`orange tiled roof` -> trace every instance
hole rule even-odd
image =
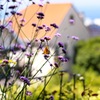
[[[59,26],[67,13],[71,7],[73,5],[69,4],[47,4],[42,7],[37,6],[39,5],[32,5],[27,8],[26,9],[21,11],[21,12],[23,15],[24,16],[20,16],[12,17],[13,23],[13,27],[15,31],[20,37],[21,38],[25,40],[29,39],[29,40],[33,38],[34,36],[35,34],[37,39],[38,38],[42,38],[45,34],[45,31],[41,30],[37,35],[35,33],[35,31],[32,25],[32,23],[35,23],[41,25],[45,24],[49,26],[50,26],[51,23],[55,23]],[[36,13],[39,12],[43,12],[45,16],[44,19],[43,19],[39,21],[37,18],[37,14]],[[18,24],[22,23],[20,21],[23,17],[25,17],[23,18],[27,21],[23,22],[24,26],[24,28],[23,26],[20,31],[19,26]],[[53,37],[56,30],[51,32],[49,32],[45,35],[47,36]],[[16,21],[17,19],[17,23]]]

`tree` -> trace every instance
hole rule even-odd
[[[100,70],[100,37],[95,37],[97,38],[92,38],[86,41],[82,41],[78,42],[75,48],[76,53],[75,51],[76,55],[75,53],[76,56],[75,57],[75,64],[76,64],[81,67],[85,67],[87,69],[91,68],[90,67],[97,71],[98,73]]]

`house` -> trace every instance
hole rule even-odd
[[[37,41],[41,39],[45,36],[49,37],[51,38],[51,42],[49,44],[50,52],[52,53],[56,50],[54,49],[58,50],[55,42],[55,40],[58,44],[58,42],[62,42],[66,48],[67,49],[67,53],[70,59],[70,61],[66,64],[65,62],[63,66],[64,70],[70,70],[69,67],[72,62],[74,52],[73,49],[75,42],[77,42],[72,39],[72,36],[76,36],[79,37],[80,40],[85,40],[89,38],[89,34],[88,30],[87,30],[77,12],[73,6],[73,5],[69,3],[64,3],[66,4],[46,4],[43,6],[34,4],[29,6],[25,9],[23,10],[19,13],[17,12],[15,16],[15,12],[12,12],[13,16],[9,18],[9,21],[12,22],[12,29],[14,29],[15,33],[16,35],[17,33],[17,37],[20,41],[21,45],[23,48],[27,46],[27,43],[33,43],[32,51],[30,51],[34,53],[39,56],[37,56],[34,60],[34,56],[33,58],[34,62],[32,66],[32,70],[38,70],[46,61],[44,58],[42,49],[36,54],[36,52],[34,52],[38,49],[36,47],[37,45],[38,47],[41,42],[34,44],[34,41]],[[54,57],[51,57],[49,63],[47,60],[47,62],[43,68],[43,73],[46,74],[51,68],[50,64],[52,63],[50,62],[54,63]],[[22,54],[23,55],[21,65],[25,64],[25,63],[27,59],[25,56],[25,53],[29,52],[27,51]],[[57,38],[59,39],[55,38],[55,33],[59,34],[57,33],[61,34],[61,37]],[[44,47],[48,45],[47,41],[44,45]],[[52,27],[53,25],[57,25],[56,27]],[[18,51],[17,56],[20,55]],[[47,27],[49,29],[47,32]],[[31,72],[34,74],[34,71]],[[60,51],[59,51],[57,52],[62,52]],[[13,56],[16,57],[16,56],[17,55]],[[59,29],[58,27],[59,25]],[[45,27],[46,29],[44,29]]]

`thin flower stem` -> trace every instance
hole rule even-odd
[[[37,98],[37,100],[39,100],[40,97],[42,93],[43,92],[50,81],[52,79],[53,75],[51,75],[51,76],[47,82],[44,87],[40,93]],[[56,69],[57,68],[55,68],[52,74],[55,73]]]
[[[8,79],[6,75],[4,86],[3,88],[1,100],[5,100],[4,99],[6,100],[6,88]]]
[[[73,92],[73,100],[75,100],[76,96],[75,94],[76,84],[76,74],[74,74],[73,77],[73,83],[74,81],[73,88],[74,91]]]
[[[16,99],[19,98],[20,94],[23,92],[27,85],[25,84],[21,90],[17,95],[14,100],[18,100]]]
[[[83,89],[85,92],[85,78],[83,81]]]
[[[42,100],[45,100],[45,91],[46,85],[45,87],[46,83],[46,78],[48,77],[44,77],[44,88],[43,93],[44,91]]]
[[[62,100],[62,88],[63,76],[63,72],[61,72],[60,75],[60,91],[59,96],[59,100]]]

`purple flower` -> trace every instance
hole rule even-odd
[[[10,13],[13,15],[17,14],[16,13],[16,11],[11,11]]]
[[[41,4],[39,4],[40,7],[44,7],[43,6],[42,2]]]
[[[5,12],[5,15],[9,15],[9,13],[7,12]]]
[[[48,27],[44,24],[41,26],[46,27]]]
[[[47,26],[45,30],[46,32],[51,31],[51,28]]]
[[[64,57],[62,56],[58,56],[58,59],[62,59]]]
[[[47,54],[45,54],[44,57],[46,59],[50,56]]]
[[[21,74],[19,70],[16,70],[16,74],[20,75]]]
[[[9,31],[12,33],[14,33],[14,30],[12,29]]]
[[[60,37],[62,35],[60,33],[56,33],[55,35],[56,37]]]
[[[70,60],[67,58],[66,57],[64,62],[68,62]]]
[[[54,97],[55,96],[51,95],[49,100],[54,100]]]
[[[0,50],[3,50],[5,48],[2,46],[0,46]]]
[[[52,66],[54,65],[50,63],[51,68]]]
[[[39,28],[40,30],[44,28],[42,26],[38,26],[38,30]]]
[[[76,36],[72,36],[71,38],[75,40],[79,40],[80,39]]]
[[[24,22],[25,22],[25,19],[23,18],[19,21]]]
[[[27,45],[27,47],[30,47],[31,46],[31,42],[28,42]]]
[[[28,91],[26,91],[26,95],[31,96],[32,96],[32,92]]]
[[[52,39],[50,37],[46,36],[43,38],[48,41],[48,40]]]
[[[35,2],[32,2],[32,4],[35,4]]]
[[[58,63],[55,62],[54,64],[57,69],[59,67],[58,64]]]
[[[9,60],[8,62],[8,59],[4,59],[3,62],[4,63],[8,64]]]
[[[42,12],[38,12],[37,15],[42,16],[44,16],[44,13]]]
[[[16,51],[14,49],[16,48],[14,47],[15,48],[10,48],[10,51],[14,54],[16,54]]]
[[[12,84],[13,86],[13,82],[9,82],[10,87]]]
[[[38,49],[42,49],[43,48],[42,44],[40,44]]]
[[[40,40],[36,39],[35,38],[35,42],[38,42]]]
[[[25,25],[21,23],[20,26],[23,27]]]
[[[2,30],[6,27],[4,25],[0,25],[0,29]]]
[[[64,47],[63,43],[59,42],[58,45],[58,46],[63,48]]]
[[[49,25],[55,28],[59,28],[55,23],[51,23],[53,24],[51,24]]]
[[[3,10],[3,5],[0,5],[0,10]]]
[[[38,19],[43,19],[45,17],[41,16],[37,16]]]
[[[30,85],[30,83],[29,79],[23,76],[20,76],[20,80],[21,80],[28,85]]]
[[[42,42],[46,41],[42,38],[39,40]]]
[[[22,16],[22,13],[17,12],[16,14],[19,16]]]
[[[16,2],[16,0],[12,0],[12,2]]]
[[[8,22],[11,27],[13,22],[11,21],[10,21]]]
[[[38,12],[37,15],[38,15],[37,18],[39,19],[43,19],[44,17],[44,13],[42,12]]]
[[[21,48],[22,52],[25,52],[26,50],[26,48],[22,48],[24,47]]]
[[[33,54],[34,53],[30,54],[26,53],[28,54],[25,54],[29,59]]]
[[[66,54],[66,50],[63,48],[62,47],[62,51],[65,55]]]
[[[31,24],[33,25],[31,26],[36,27],[36,24],[34,23]]]
[[[64,60],[66,59],[62,56],[58,56],[58,59],[62,62],[66,61]]]
[[[58,59],[62,62],[68,62],[69,59],[62,56],[58,56]]]
[[[12,5],[8,7],[10,8],[8,9],[14,9],[18,6],[14,5]]]

